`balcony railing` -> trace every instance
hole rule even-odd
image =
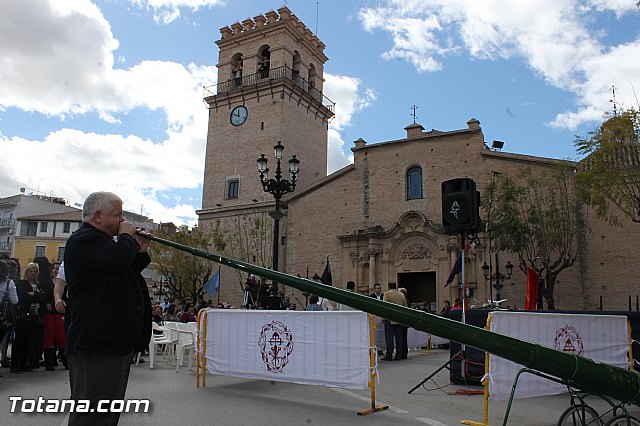
[[[204,92],[203,97],[205,98],[219,94],[237,91],[247,87],[265,82],[283,79],[287,79],[292,81],[298,86],[308,93],[315,99],[321,102],[327,109],[333,113],[335,112],[335,103],[325,96],[309,82],[299,75],[298,71],[290,69],[287,65],[272,69],[262,70],[254,74],[241,77],[233,78],[227,81],[217,83],[217,85],[204,87]]]
[[[9,253],[11,252],[11,248],[12,246],[11,242],[0,242],[0,252],[4,252]]]
[[[15,225],[15,219],[13,218],[0,218],[0,228],[13,228]]]

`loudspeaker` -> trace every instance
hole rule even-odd
[[[469,178],[458,178],[442,182],[441,186],[442,192],[442,220],[444,233],[451,234],[465,233],[470,234],[478,232],[480,224],[479,210],[480,202],[480,194],[476,189],[475,181]]]

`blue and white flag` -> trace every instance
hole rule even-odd
[[[211,296],[215,296],[218,292],[220,285],[220,266],[218,270],[203,286],[203,289]]]

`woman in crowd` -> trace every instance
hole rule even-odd
[[[154,305],[152,309],[152,319],[157,325],[161,326],[163,325],[163,321],[162,308],[160,305]]]
[[[311,295],[309,298],[309,303],[307,306],[306,311],[323,311],[323,310],[319,303],[319,297],[316,295]]]
[[[193,303],[189,302],[188,301],[185,305],[185,310],[180,316],[180,322],[186,323],[189,322],[194,322],[196,321],[196,317],[194,313],[195,308],[194,307]]]
[[[51,265],[46,257],[36,257],[33,262],[38,264],[39,268],[38,286],[42,289],[46,296],[46,301],[41,308],[41,316],[42,338],[39,334],[38,339],[37,359],[39,360],[41,352],[40,347],[44,348],[44,360],[46,371],[53,371],[58,364],[56,358],[56,348],[60,348],[64,349],[66,342],[66,336],[63,321],[63,315],[56,311],[53,292],[54,285],[52,277]],[[67,366],[66,360],[63,356],[63,365]]]
[[[17,320],[17,305],[14,305],[14,324],[10,327],[6,327],[5,334],[5,338],[1,341],[0,345],[2,346],[0,348],[2,355],[1,367],[10,367],[11,364],[7,355],[9,344],[10,337],[15,327],[15,324]],[[20,265],[18,260],[14,258],[8,258],[8,256],[2,260],[7,264],[9,268],[8,279],[14,281],[14,289],[15,285],[20,278]],[[17,297],[17,291],[16,294]]]
[[[162,307],[159,305],[153,305],[152,308],[152,321],[158,325],[159,326],[163,326],[164,322],[162,312]],[[163,331],[154,329],[152,330],[154,335],[159,335],[163,334]]]
[[[178,322],[179,320],[178,316],[176,312],[176,306],[174,303],[170,303],[167,308],[165,313],[163,316],[164,321],[174,322]]]
[[[439,314],[441,316],[448,318],[451,310],[451,303],[449,300],[445,300],[443,303],[443,307]]]
[[[37,284],[39,272],[38,264],[34,263],[29,263],[25,269],[24,275],[24,279],[18,281],[16,288],[19,300],[18,309],[18,318],[15,329],[15,336],[12,348],[12,360],[11,371],[17,373],[25,371],[29,371],[39,366],[32,364],[36,356],[36,351],[40,308],[41,304],[46,303],[46,296],[42,290]]]
[[[0,262],[0,346],[4,340],[4,336],[8,337],[13,329],[15,319],[15,315],[10,314],[15,311],[15,307],[18,303],[18,298],[14,281],[9,276],[10,266],[3,258]],[[3,366],[9,366],[4,356],[3,352],[2,363]]]

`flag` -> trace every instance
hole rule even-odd
[[[331,286],[332,284],[332,274],[328,257],[327,256],[327,261],[321,279],[321,281],[323,284]]]
[[[215,296],[218,292],[220,284],[220,266],[218,270],[203,286],[203,289],[211,296]]]
[[[462,272],[462,253],[460,253],[446,281],[445,288],[450,284],[452,283],[455,278],[455,276]]]
[[[525,310],[536,310],[537,304],[537,299],[539,288],[539,275],[537,271],[531,267],[527,267],[527,286],[525,306]]]

